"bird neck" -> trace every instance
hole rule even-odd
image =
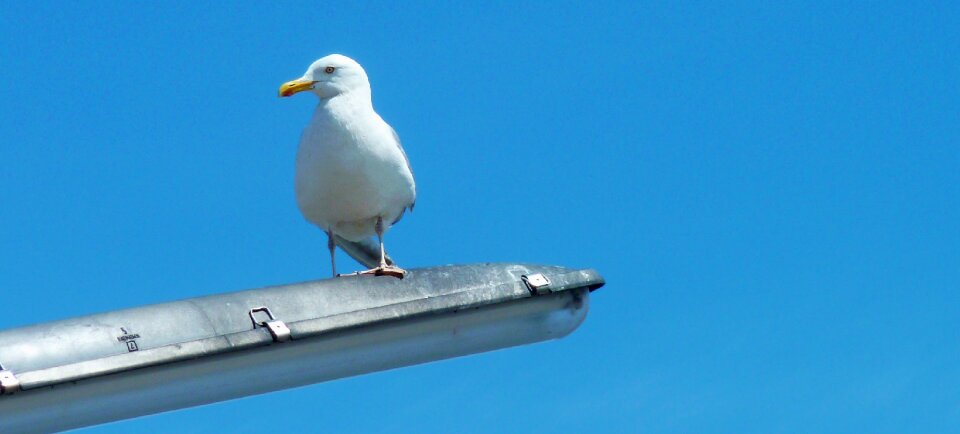
[[[330,98],[321,99],[318,105],[314,116],[315,120],[322,121],[324,118],[335,123],[342,124],[351,123],[347,120],[365,119],[375,112],[372,105],[372,100],[369,90],[356,90],[348,92],[342,93]]]
[[[347,115],[358,115],[373,111],[371,94],[369,89],[359,89],[341,93],[330,98],[321,99],[318,105],[318,110],[324,110],[332,114]]]

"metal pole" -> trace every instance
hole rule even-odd
[[[0,332],[0,433],[13,433],[64,430],[356,375],[562,337],[576,329],[586,316],[590,291],[603,285],[603,279],[596,271],[521,264],[479,264],[413,269],[404,280],[386,276],[352,276],[215,295],[69,319]]]

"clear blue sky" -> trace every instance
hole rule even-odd
[[[960,9],[955,2],[700,3],[346,4],[342,2],[105,4],[3,2],[0,13],[0,328],[149,303],[327,276],[329,268],[323,233],[301,220],[292,195],[293,160],[298,137],[316,101],[308,95],[279,100],[276,89],[322,55],[337,52],[356,58],[370,73],[376,109],[399,131],[416,172],[419,192],[416,210],[388,234],[388,248],[407,267],[486,261],[519,261],[598,268],[608,279],[582,328],[562,340],[359,377],[93,428],[87,432],[590,432],[956,432],[960,426],[960,30]]]

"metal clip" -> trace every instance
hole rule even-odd
[[[20,381],[16,377],[12,371],[3,369],[2,365],[0,365],[0,395],[12,394],[20,390]]]
[[[249,315],[255,329],[259,326],[267,328],[275,342],[284,342],[291,339],[291,334],[290,329],[286,326],[284,322],[280,320],[276,320],[269,308],[262,306],[250,310]],[[258,322],[254,314],[257,312],[264,312],[268,315],[269,319],[268,321],[262,321]]]
[[[521,280],[526,284],[532,295],[539,295],[549,293],[550,280],[547,277],[540,273],[537,273],[529,275],[521,275]]]

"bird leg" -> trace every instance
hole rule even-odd
[[[359,272],[358,274],[388,275],[402,279],[405,275],[406,271],[394,265],[388,265],[386,261],[386,257],[383,239],[383,233],[384,233],[382,217],[378,216],[375,226],[375,230],[377,234],[380,248],[380,263],[378,267],[365,271]]]
[[[331,261],[331,268],[333,277],[338,277],[336,270],[335,250],[336,246],[332,229],[328,229],[326,232],[328,236],[328,243],[327,245],[330,253]]]

